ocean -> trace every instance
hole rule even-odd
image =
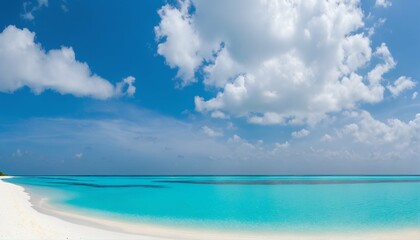
[[[121,220],[181,227],[187,227],[224,230],[273,232],[352,231],[411,228],[420,226],[420,176],[24,176],[4,180],[24,187],[30,192],[48,197],[51,205],[84,213]]]

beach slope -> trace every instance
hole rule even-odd
[[[22,187],[2,181],[5,177],[0,177],[0,240],[20,240],[24,239],[31,240],[64,240],[81,239],[85,240],[92,239],[114,240],[118,239],[137,240],[156,240],[157,238],[113,232],[86,226],[70,223],[55,217],[43,214],[33,209],[29,200],[29,196]]]

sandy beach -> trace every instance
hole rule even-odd
[[[90,227],[72,223],[55,217],[40,213],[34,209],[29,200],[30,196],[26,193],[22,187],[12,184],[0,180],[0,239],[5,240],[21,240],[25,239],[32,240],[45,240],[54,239],[58,240],[85,239],[103,239],[112,240],[116,239],[139,240],[157,240],[158,238],[127,234]]]
[[[100,218],[62,210],[49,205],[47,200],[36,196],[30,196],[23,187],[2,181],[0,177],[0,240],[25,239],[54,239],[58,240],[63,239],[125,239],[129,240],[134,239],[142,240],[177,239],[283,239],[298,240],[357,239],[368,239],[389,240],[406,239],[420,239],[420,231],[416,229],[411,230],[371,232],[367,233],[339,234],[335,233],[315,234],[263,234],[236,232],[203,231],[195,229],[188,229],[172,228],[164,226],[133,223]]]

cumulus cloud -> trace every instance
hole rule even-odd
[[[390,85],[387,86],[388,90],[390,91],[393,96],[398,96],[402,92],[405,90],[410,89],[412,89],[416,84],[412,79],[404,76],[401,76],[394,82]]]
[[[310,133],[310,131],[306,129],[301,129],[301,130],[293,132],[292,132],[291,136],[294,138],[303,138],[309,135]]]
[[[20,29],[14,26],[10,25],[0,33],[0,92],[6,92],[11,93],[25,86],[30,88],[35,94],[39,94],[48,89],[56,91],[62,94],[70,94],[81,97],[91,97],[99,99],[105,99],[123,94],[131,96],[135,93],[134,78],[130,76],[115,86],[104,78],[92,73],[87,64],[76,60],[75,53],[71,47],[64,47],[47,51],[42,48],[40,44],[34,41],[35,34],[27,29]],[[128,86],[125,92],[122,92],[124,86]]]
[[[21,16],[25,19],[28,20],[34,20],[34,18],[35,18],[33,14],[37,11],[38,11],[44,7],[47,7],[48,5],[48,0],[37,0],[36,2],[28,1],[24,2],[23,5],[23,12]]]
[[[213,129],[207,126],[203,126],[202,129],[201,129],[204,134],[210,137],[218,137],[223,135],[223,133],[219,131]]]
[[[383,76],[397,65],[384,42],[373,51],[369,34],[363,32],[366,28],[360,2],[356,0],[348,1],[233,1],[212,1],[186,0],[178,2],[178,6],[167,4],[158,11],[162,21],[155,28],[158,44],[158,54],[162,55],[170,67],[178,69],[177,77],[181,80],[181,85],[187,85],[201,79],[206,87],[216,93],[213,97],[207,98],[195,96],[195,106],[197,111],[205,113],[222,112],[226,115],[247,118],[248,122],[258,124],[281,124],[315,122],[325,117],[326,114],[353,108],[362,102],[375,103],[383,100],[384,89]]]
[[[414,92],[412,95],[412,100],[416,99],[417,98],[418,92]]]
[[[375,5],[377,7],[381,7],[386,8],[391,6],[393,4],[388,0],[376,0]]]
[[[136,87],[134,86],[135,78],[132,76],[128,76],[128,77],[124,79],[120,82],[116,84],[116,94],[119,95],[125,95],[131,97],[135,94],[136,90]]]
[[[383,99],[384,86],[381,83],[384,74],[388,72],[395,67],[396,63],[391,54],[386,44],[382,43],[376,50],[373,54],[384,61],[378,64],[368,73],[367,78],[372,89],[371,96],[367,98],[368,102],[377,102]]]
[[[164,40],[164,42],[158,45],[158,54],[165,56],[167,64],[172,68],[178,67],[178,77],[184,80],[182,84],[183,86],[195,81],[194,76],[197,69],[201,62],[201,56],[196,52],[200,47],[200,41],[191,25],[191,19],[188,13],[189,3],[186,0],[180,10],[169,5],[166,5],[160,9],[158,13],[162,20],[159,25],[155,27],[156,36],[158,40]]]
[[[398,119],[389,119],[385,122],[380,121],[373,118],[369,112],[362,111],[357,118],[357,122],[346,125],[341,131],[344,135],[351,135],[356,141],[367,144],[379,145],[388,144],[398,147],[406,147],[411,145],[411,144],[420,140],[420,113],[416,114],[415,118],[407,122],[404,122]]]
[[[83,157],[83,153],[77,153],[73,156],[75,157],[73,158],[80,159]]]

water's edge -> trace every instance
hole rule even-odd
[[[201,236],[205,234],[213,236],[219,235],[228,238],[239,236],[255,236],[259,238],[263,236],[270,238],[283,236],[284,234],[291,235],[296,235],[309,236],[322,234],[323,235],[330,235],[343,234],[343,231],[326,231],[308,232],[282,231],[278,232],[252,231],[241,231],[220,229],[208,230],[210,229],[193,228],[174,226],[163,225],[158,223],[154,224],[138,222],[126,221],[120,218],[106,217],[101,214],[95,214],[95,211],[87,211],[69,206],[62,206],[59,204],[54,204],[47,196],[40,193],[29,187],[10,182],[24,188],[26,193],[30,196],[30,201],[33,208],[37,211],[75,224],[93,227],[116,232],[127,233],[146,236],[159,237],[167,237],[171,238],[178,237],[184,239],[203,239],[196,236]],[[378,230],[358,229],[358,231],[351,231],[352,234],[376,234]],[[405,227],[387,230],[392,232],[395,231],[418,230],[419,228]]]
[[[260,238],[269,239],[277,239],[285,235],[299,235],[309,237],[314,234],[310,233],[302,233],[298,234],[294,233],[286,233],[282,234],[278,233],[262,232],[257,232],[213,230],[204,229],[206,230],[180,227],[174,227],[165,225],[126,221],[119,219],[104,218],[92,212],[88,213],[79,209],[68,207],[57,206],[49,202],[48,197],[42,196],[34,191],[29,190],[26,186],[18,185],[24,188],[24,192],[30,196],[29,200],[33,208],[39,212],[74,224],[127,234],[173,239],[187,239],[194,240],[203,239],[203,236],[206,236],[217,239],[223,239],[227,238],[232,239],[240,239],[247,238],[256,239]],[[323,233],[327,235],[332,233]]]

